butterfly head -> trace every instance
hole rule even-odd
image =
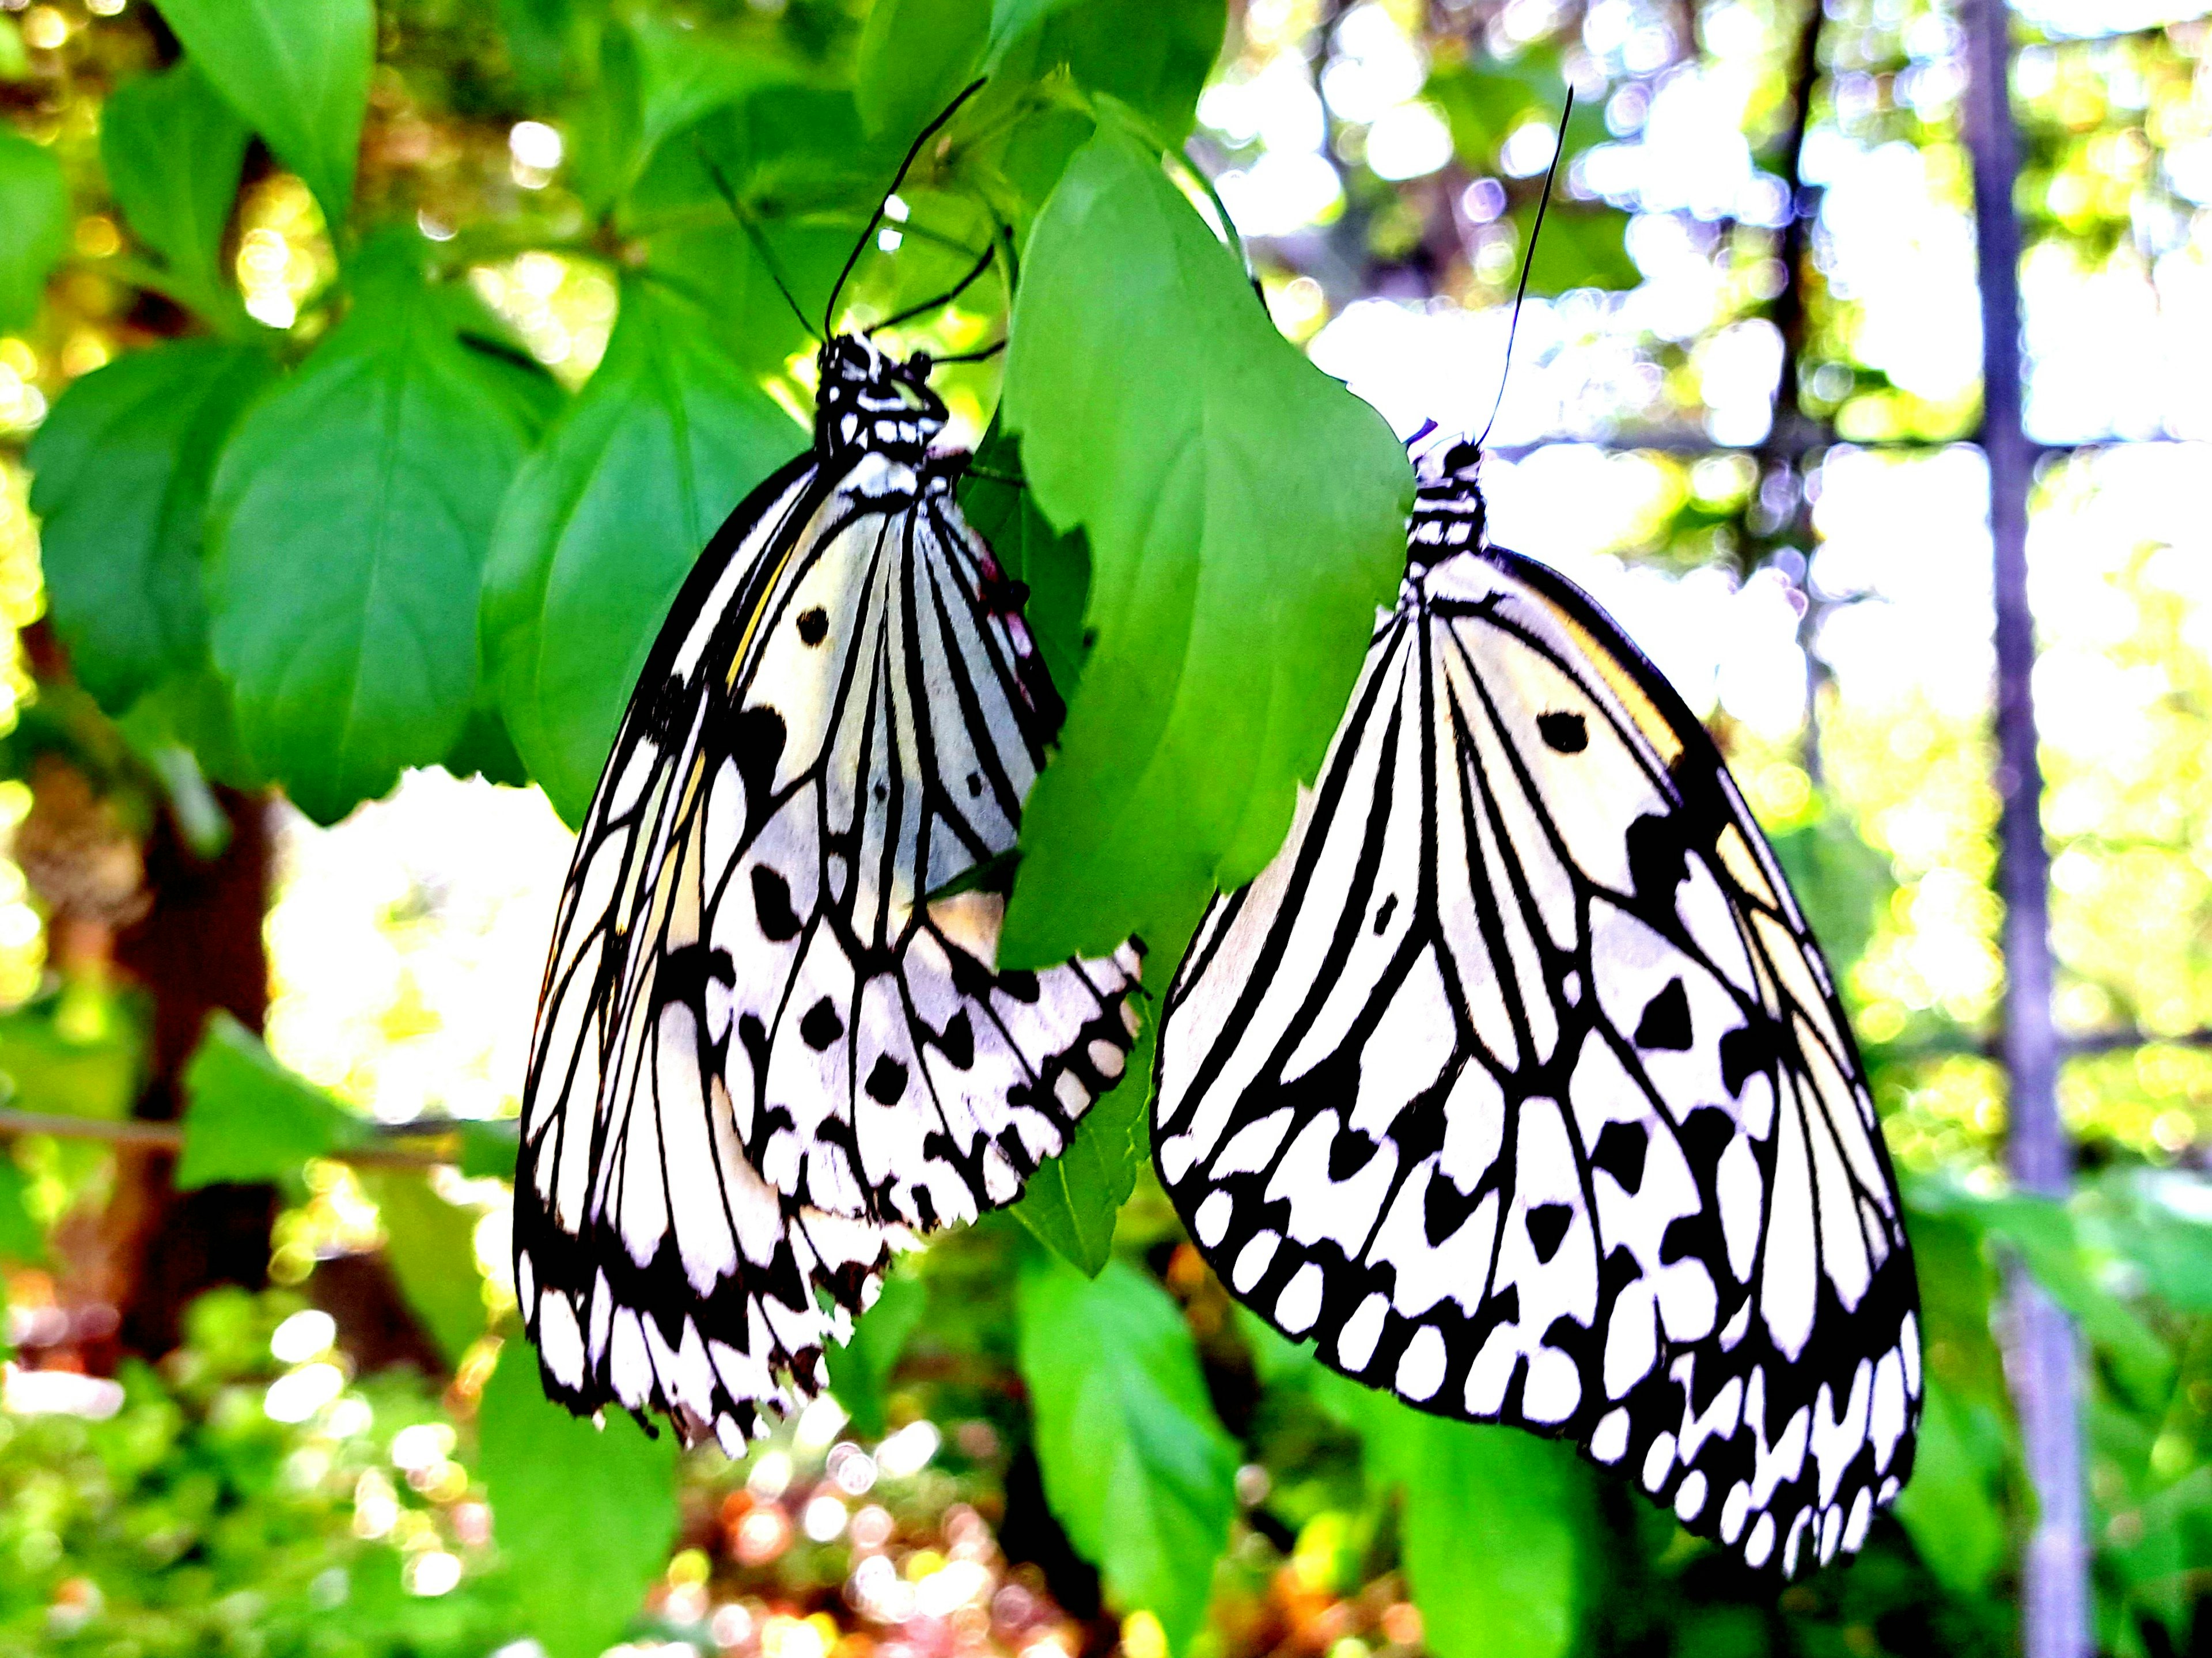
[[[856,335],[836,335],[825,343],[817,355],[816,446],[824,453],[840,455],[877,452],[918,465],[945,423],[946,410],[927,385],[933,361],[926,351],[901,361],[883,351],[872,340]]]
[[[1413,444],[1418,489],[1408,531],[1408,565],[1419,569],[1482,544],[1485,537],[1486,506],[1479,479],[1482,452],[1474,442],[1461,437],[1423,447],[1418,436]]]

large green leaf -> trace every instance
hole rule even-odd
[[[434,1191],[425,1175],[410,1171],[365,1171],[363,1184],[377,1207],[386,1236],[385,1255],[410,1307],[449,1363],[457,1363],[485,1330],[486,1308],[472,1241],[480,1212],[448,1202]]]
[[[789,82],[795,71],[776,57],[655,18],[640,18],[607,30],[601,44],[601,76],[574,123],[574,179],[579,194],[593,212],[605,211],[636,182],[665,139],[720,106],[738,100],[763,87]]]
[[[994,0],[987,60],[995,77],[1014,83],[1039,80],[1063,68],[1083,89],[1115,98],[1142,116],[1149,131],[1163,142],[1178,144],[1192,131],[1199,94],[1221,52],[1227,20],[1225,0]]]
[[[0,226],[7,227],[0,237],[0,331],[21,328],[36,318],[47,274],[67,250],[70,227],[68,186],[58,161],[48,150],[4,125],[0,125]]]
[[[1080,531],[1056,532],[1021,482],[1019,445],[1001,426],[994,424],[977,447],[974,469],[963,475],[958,487],[959,504],[969,524],[985,537],[1007,575],[1028,588],[1023,615],[1060,697],[1072,699],[1079,685],[1085,650],[1082,628],[1091,577],[1090,550]]]
[[[2035,1280],[2080,1326],[2085,1337],[2111,1361],[2115,1376],[2141,1401],[2162,1396],[2171,1380],[2173,1356],[2141,1315],[2106,1284],[2085,1250],[2069,1208],[2055,1199],[2019,1190],[1987,1198],[1954,1187],[1954,1200],[1980,1227],[1986,1240],[2014,1253]],[[1935,1181],[1917,1183],[1923,1194],[1936,1186]]]
[[[1370,1480],[1402,1485],[1401,1553],[1413,1599],[1421,1612],[1425,1646],[1437,1658],[1559,1658],[1575,1649],[1589,1526],[1588,1476],[1570,1447],[1514,1429],[1451,1421],[1407,1409],[1381,1395],[1368,1395],[1363,1433]]]
[[[981,59],[992,15],[988,0],[878,0],[866,20],[856,55],[856,98],[870,132],[909,141],[969,82]]]
[[[1012,89],[1064,69],[1075,84],[1127,103],[1163,143],[1179,143],[1190,136],[1201,92],[1218,56],[1229,15],[1224,0],[994,0],[984,64],[996,84]]]
[[[1031,1397],[1035,1447],[1048,1503],[1078,1552],[1099,1567],[1107,1594],[1123,1612],[1146,1610],[1157,1616],[1173,1653],[1184,1652],[1203,1622],[1216,1562],[1227,1541],[1239,1451],[1216,1419],[1200,1375],[1193,1339],[1174,1301],[1141,1271],[1117,1260],[1093,1280],[1053,1257],[1034,1253],[1023,1261],[1018,1284],[1019,1366]]]
[[[1032,235],[1017,305],[1002,414],[1020,435],[1024,477],[1048,519],[1085,531],[1092,562],[1086,625],[1094,639],[1057,756],[1024,808],[1022,867],[1000,948],[1007,966],[1100,953],[1133,932],[1172,957],[1213,890],[1249,880],[1274,852],[1289,824],[1297,781],[1315,774],[1364,653],[1376,607],[1388,602],[1402,565],[1412,471],[1385,422],[1278,336],[1237,265],[1141,143],[1109,123],[1077,154]]]
[[[214,88],[313,192],[334,234],[344,224],[350,206],[361,133],[375,52],[376,21],[373,0],[156,0],[163,16]]]
[[[30,505],[42,517],[41,556],[50,610],[79,678],[109,712],[119,712],[161,680],[193,669],[207,654],[206,616],[201,592],[203,518],[217,457],[240,412],[275,374],[268,354],[250,347],[186,339],[128,353],[73,383],[54,405],[27,452],[34,475]]]
[[[295,1174],[302,1162],[360,1145],[368,1135],[368,1124],[271,1056],[260,1040],[226,1012],[212,1015],[184,1075],[187,1107],[174,1184],[181,1190],[216,1183],[273,1181]]]
[[[1575,1647],[1584,1583],[1595,1579],[1589,1472],[1570,1447],[1514,1429],[1428,1416],[1322,1366],[1310,1343],[1291,1342],[1244,1308],[1237,1309],[1237,1327],[1264,1386],[1304,1391],[1326,1414],[1361,1437],[1365,1478],[1376,1492],[1401,1491],[1401,1551],[1413,1600],[1421,1610],[1425,1646],[1438,1658],[1554,1658]]]
[[[329,822],[392,786],[404,768],[441,761],[463,733],[478,679],[477,609],[482,566],[500,502],[533,436],[529,410],[451,331],[450,310],[409,272],[380,262],[349,317],[289,383],[264,399],[242,423],[218,467],[209,525],[208,593],[216,662],[234,687],[244,746],[313,817]]]
[[[851,1337],[829,1361],[831,1392],[848,1412],[854,1432],[872,1440],[885,1434],[884,1389],[907,1340],[929,1306],[928,1284],[911,1269],[886,1277],[876,1303],[855,1322]]]
[[[2005,1558],[2008,1540],[2006,1518],[1996,1497],[1996,1483],[2002,1470],[2005,1436],[2003,1424],[1990,1405],[1955,1392],[1932,1373],[1927,1376],[1911,1478],[1897,1501],[1894,1511],[1932,1574],[1946,1589],[1964,1600],[1979,1595]]]
[[[677,1446],[671,1434],[650,1440],[628,1417],[611,1412],[600,1429],[545,1399],[527,1341],[510,1337],[481,1397],[478,1411],[478,1472],[493,1509],[495,1539],[514,1580],[530,1629],[551,1658],[597,1658],[641,1609],[647,1588],[665,1564],[679,1518],[674,1486]]]
[[[161,258],[175,295],[204,312],[234,309],[237,302],[222,279],[219,258],[222,239],[235,196],[249,133],[235,113],[187,60],[164,72],[130,80],[110,94],[101,112],[101,155],[111,187],[133,232]]]
[[[600,369],[517,477],[501,513],[486,581],[483,625],[487,667],[515,747],[556,808],[574,823],[587,805],[631,689],[670,604],[713,531],[757,483],[805,446],[805,434],[720,348],[696,308],[647,282],[627,283],[617,328]]]

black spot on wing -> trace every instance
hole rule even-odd
[[[1575,754],[1587,750],[1589,739],[1585,717],[1578,713],[1554,711],[1540,715],[1537,721],[1539,732],[1548,747],[1561,754]]]
[[[1617,1121],[1607,1123],[1599,1137],[1591,1158],[1595,1166],[1610,1174],[1626,1192],[1632,1195],[1639,1190],[1649,1145],[1649,1134],[1640,1125]]]
[[[1646,1049],[1687,1051],[1692,1044],[1693,1034],[1686,993],[1682,979],[1677,975],[1646,1004],[1633,1038],[1638,1047]]]
[[[1745,1082],[1753,1075],[1770,1072],[1779,1055],[1776,1030],[1770,1022],[1762,1017],[1747,1025],[1723,1033],[1718,1045],[1723,1080],[1732,1096],[1740,1096]]]
[[[1462,1192],[1449,1177],[1438,1171],[1431,1175],[1424,1198],[1424,1225],[1427,1241],[1433,1248],[1457,1232],[1474,1210],[1477,1203],[1477,1193]]]
[[[801,1020],[799,1027],[800,1035],[810,1048],[817,1052],[827,1050],[844,1032],[844,1023],[830,999],[824,996],[812,1006]]]
[[[975,1057],[973,1029],[968,1011],[963,1007],[954,1014],[938,1039],[938,1046],[956,1069],[965,1071],[972,1066]]]
[[[1573,1212],[1567,1204],[1545,1203],[1531,1206],[1526,1216],[1527,1230],[1540,1263],[1548,1263],[1556,1254],[1571,1224]]]
[[[1686,852],[1679,826],[1668,817],[1648,813],[1638,818],[1626,831],[1626,843],[1632,882],[1637,896],[1653,906],[1673,908],[1674,892],[1686,877]]]
[[[788,735],[784,720],[774,709],[761,704],[744,709],[729,725],[728,750],[744,786],[750,829],[757,829],[768,815],[771,786]]]
[[[1356,1129],[1340,1127],[1331,1145],[1328,1161],[1329,1179],[1339,1184],[1350,1178],[1368,1164],[1378,1148],[1378,1143]]]
[[[1377,908],[1373,920],[1373,931],[1376,936],[1381,936],[1385,931],[1398,902],[1397,895],[1392,894],[1388,896]]]
[[[908,1078],[908,1069],[903,1064],[886,1054],[879,1055],[864,1085],[869,1096],[881,1104],[887,1106],[896,1103],[904,1093]]]
[[[828,622],[825,611],[818,605],[805,611],[797,619],[797,630],[803,642],[811,647],[819,646],[827,635]]]
[[[797,936],[801,923],[792,905],[789,884],[781,874],[764,865],[755,865],[750,874],[757,920],[763,935],[775,943],[786,942]]]
[[[1691,1111],[1681,1125],[1678,1136],[1680,1145],[1694,1167],[1710,1169],[1717,1166],[1719,1157],[1736,1133],[1736,1125],[1726,1112],[1713,1106],[1702,1106]]]

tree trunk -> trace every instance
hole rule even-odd
[[[154,901],[145,917],[118,938],[117,964],[144,988],[153,1002],[149,1068],[137,1115],[167,1121],[183,1114],[182,1073],[210,1014],[222,1010],[258,1031],[268,1010],[268,969],[263,939],[270,865],[268,799],[217,791],[233,829],[227,847],[213,859],[201,859],[184,843],[167,812],[161,813],[146,849],[147,882]],[[125,1351],[155,1357],[176,1345],[184,1305],[204,1289],[228,1282],[259,1289],[267,1284],[270,1230],[278,1210],[278,1193],[270,1184],[222,1185],[181,1193],[173,1187],[174,1157],[165,1150],[119,1147],[115,1190],[104,1228],[110,1299],[120,1316],[117,1340]]]
[[[2048,855],[2039,817],[2041,784],[2033,685],[2036,641],[2027,587],[2027,533],[2034,455],[2024,433],[2019,279],[2021,235],[2014,205],[2020,149],[2009,106],[2009,13],[2002,0],[1970,0],[1963,13],[1967,40],[1966,137],[1972,160],[1984,343],[1984,447],[1989,471],[1997,665],[1996,727],[2006,987],[2002,1054],[2008,1081],[2008,1163],[2020,1188],[2063,1199],[2069,1187],[2072,1157],[2056,1100],[2062,1048],[2052,1013],[2054,968],[2048,932]],[[2016,1261],[2008,1270],[2007,1365],[2039,1513],[2022,1560],[2022,1631],[2025,1658],[2083,1658],[2091,1649],[2077,1336],[2066,1316]]]

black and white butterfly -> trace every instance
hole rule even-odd
[[[1001,896],[960,880],[1007,851],[1061,708],[1018,611],[1023,594],[959,513],[952,489],[967,458],[933,451],[946,420],[924,355],[896,361],[866,338],[838,335],[822,347],[815,442],[740,504],[704,550],[652,650],[583,827],[560,907],[524,1096],[514,1223],[517,1294],[549,1394],[586,1413],[609,1403],[672,1414],[689,1440],[711,1432],[730,1452],[823,1384],[823,1348],[872,1299],[892,1250],[908,1237],[1008,1203],[1123,1069],[1134,1031],[1135,950],[1036,973],[995,970]]]
[[[1711,740],[1658,672],[1587,595],[1550,569],[1485,543],[1475,446],[1460,443],[1425,466],[1398,606],[1382,620],[1322,770],[1277,859],[1247,888],[1213,901],[1166,997],[1158,1048],[1154,1133],[1158,1169],[1189,1231],[1237,1298],[1336,1370],[1442,1416],[1515,1424],[1574,1441],[1595,1461],[1630,1473],[1692,1529],[1786,1572],[1856,1547],[1911,1472],[1922,1383],[1916,1284],[1895,1185],[1860,1061],[1819,949]]]

